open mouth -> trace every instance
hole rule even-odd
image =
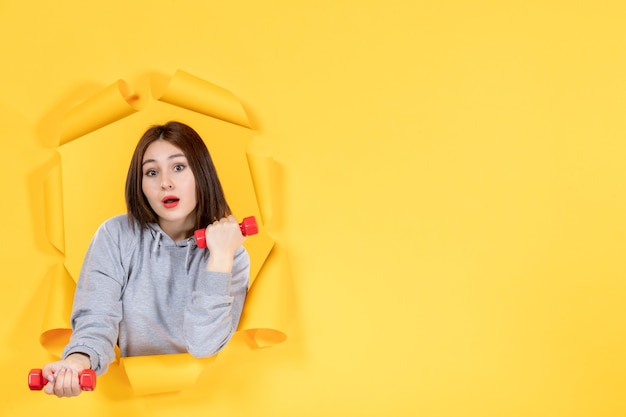
[[[167,196],[161,200],[165,208],[172,208],[177,206],[179,202],[179,200],[177,197],[171,196]]]

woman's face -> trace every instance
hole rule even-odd
[[[148,146],[144,154],[142,164],[142,190],[152,208],[158,216],[160,227],[171,237],[176,240],[184,238],[181,234],[192,229],[195,224],[195,210],[197,203],[195,178],[184,154],[179,148],[164,140],[157,140]]]

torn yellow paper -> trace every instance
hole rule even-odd
[[[241,217],[258,215],[259,233],[248,238],[244,244],[250,255],[251,267],[249,294],[238,330],[254,340],[257,347],[266,347],[286,340],[286,307],[289,277],[284,256],[272,255],[274,241],[266,229],[263,220],[269,217],[271,197],[264,195],[271,192],[272,174],[271,156],[265,155],[260,159],[250,156],[247,148],[253,133],[242,105],[230,92],[182,71],[177,71],[171,79],[155,76],[151,78],[152,96],[133,91],[124,81],[118,81],[71,110],[63,122],[60,151],[62,164],[52,170],[46,185],[48,239],[65,255],[65,266],[51,274],[52,287],[41,339],[42,346],[58,357],[69,336],[69,318],[75,285],[86,249],[95,230],[105,219],[124,212],[123,191],[127,165],[139,136],[150,125],[171,120],[179,120],[194,127],[207,142],[232,210]],[[120,359],[134,392],[138,394],[151,394],[183,390],[194,384],[199,374],[215,358],[197,359],[188,354],[125,358]],[[264,203],[263,215],[258,201],[260,195]]]
[[[155,99],[180,107],[194,111],[231,123],[250,128],[250,123],[239,100],[229,91],[183,71],[178,70],[170,81],[160,77],[153,77],[151,84],[152,93]]]
[[[157,355],[120,358],[120,365],[128,377],[134,393],[138,395],[143,395],[181,391],[194,385],[202,371],[215,360],[215,356],[207,358],[196,358],[188,354],[170,354],[166,355]]]
[[[61,133],[60,144],[64,144],[83,135],[128,116],[138,110],[139,100],[140,96],[134,92],[126,82],[119,80],[103,90],[99,93],[81,103],[73,108],[65,115]]]
[[[275,247],[269,257],[270,262],[265,263],[256,282],[250,289],[240,323],[239,329],[247,334],[255,343],[257,347],[268,347],[283,342],[286,338],[286,331],[290,310],[289,302],[292,298],[291,293],[291,284],[286,255],[280,248]]]
[[[65,346],[68,343],[71,332],[69,320],[71,311],[75,286],[75,282],[61,263],[52,267],[48,274],[48,278],[51,283],[42,327],[43,331],[40,337],[40,341],[47,351],[55,356],[60,357]]]
[[[251,169],[254,187],[262,218],[263,224],[268,224],[273,214],[271,198],[271,194],[274,182],[278,180],[273,175],[272,167],[275,162],[271,156],[267,152],[257,141],[253,141],[248,148],[247,155],[248,163]]]
[[[49,173],[44,182],[45,225],[46,234],[52,245],[58,249],[61,253],[65,253],[64,223],[62,189],[61,166],[56,164]]]

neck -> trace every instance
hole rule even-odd
[[[160,220],[159,223],[160,228],[173,240],[176,242],[186,239],[191,235],[193,231],[194,224],[189,218],[184,221],[172,222]]]

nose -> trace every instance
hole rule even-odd
[[[173,184],[171,180],[167,176],[163,176],[162,179],[161,184],[161,188],[164,189],[171,189],[173,188]]]

